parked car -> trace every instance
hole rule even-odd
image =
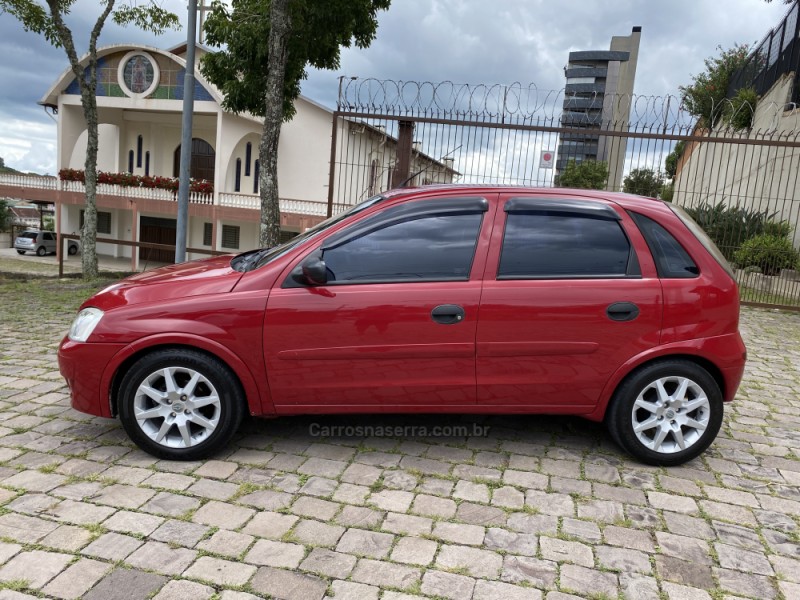
[[[56,253],[57,245],[57,237],[55,233],[47,231],[31,230],[25,230],[15,240],[14,247],[19,254],[23,255],[27,252],[34,252],[39,256],[44,256],[48,254]],[[67,251],[69,255],[76,255],[80,247],[78,242],[74,240],[68,240],[67,247]]]
[[[599,191],[460,186],[440,186],[394,191],[370,199],[276,247],[170,266],[129,277],[86,300],[59,349],[60,370],[70,386],[73,408],[95,415],[120,418],[129,436],[148,453],[167,459],[200,459],[219,451],[233,436],[245,412],[266,417],[326,413],[465,413],[568,414],[605,422],[614,441],[637,458],[651,464],[678,465],[697,456],[711,444],[721,427],[724,403],[733,400],[745,366],[746,351],[738,330],[739,299],[732,271],[717,248],[681,208],[657,200]]]

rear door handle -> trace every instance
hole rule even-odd
[[[639,307],[635,304],[631,302],[617,302],[607,306],[607,316],[612,320],[622,322],[631,321],[637,318],[640,312]]]
[[[437,323],[446,325],[459,323],[464,319],[465,313],[463,307],[451,304],[443,304],[435,307],[431,312],[432,320]]]

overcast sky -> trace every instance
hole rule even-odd
[[[612,35],[628,35],[634,25],[643,27],[634,93],[644,95],[676,94],[679,86],[689,82],[691,75],[703,71],[703,59],[717,53],[716,47],[757,41],[780,20],[787,8],[780,1],[769,5],[762,0],[531,0],[394,0],[392,7],[380,15],[378,36],[369,49],[344,49],[340,72],[312,72],[303,85],[303,94],[332,108],[336,101],[338,75],[388,79],[498,84],[534,83],[541,89],[557,89],[564,85],[563,70],[570,50],[607,49]],[[50,46],[43,37],[25,31],[15,19],[4,13],[0,17],[0,151],[7,165],[25,171],[55,173],[55,124],[36,103],[68,65],[64,51]],[[185,40],[185,29],[156,36],[108,24],[101,35],[100,45],[134,42],[168,48]],[[79,51],[85,51],[88,43],[88,30],[100,4],[95,0],[77,0],[68,21],[75,32]],[[179,0],[163,0],[164,7],[185,17],[186,5]]]

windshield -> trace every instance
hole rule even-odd
[[[231,267],[237,271],[246,272],[263,266],[283,255],[304,241],[314,237],[323,231],[347,218],[372,206],[385,198],[379,195],[370,198],[337,215],[331,217],[284,243],[270,248],[253,250],[237,255],[231,262]]]

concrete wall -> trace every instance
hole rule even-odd
[[[795,246],[800,246],[800,148],[728,143],[693,142],[688,144],[676,173],[674,203],[690,207],[705,203],[716,204],[723,201],[727,206],[737,206],[768,212],[776,220],[787,220],[794,226],[793,239]],[[792,76],[787,76],[780,80],[760,99],[755,112],[752,133],[727,134],[716,130],[713,135],[726,135],[734,140],[754,139],[800,141],[800,112],[779,110],[789,101],[792,88]]]

